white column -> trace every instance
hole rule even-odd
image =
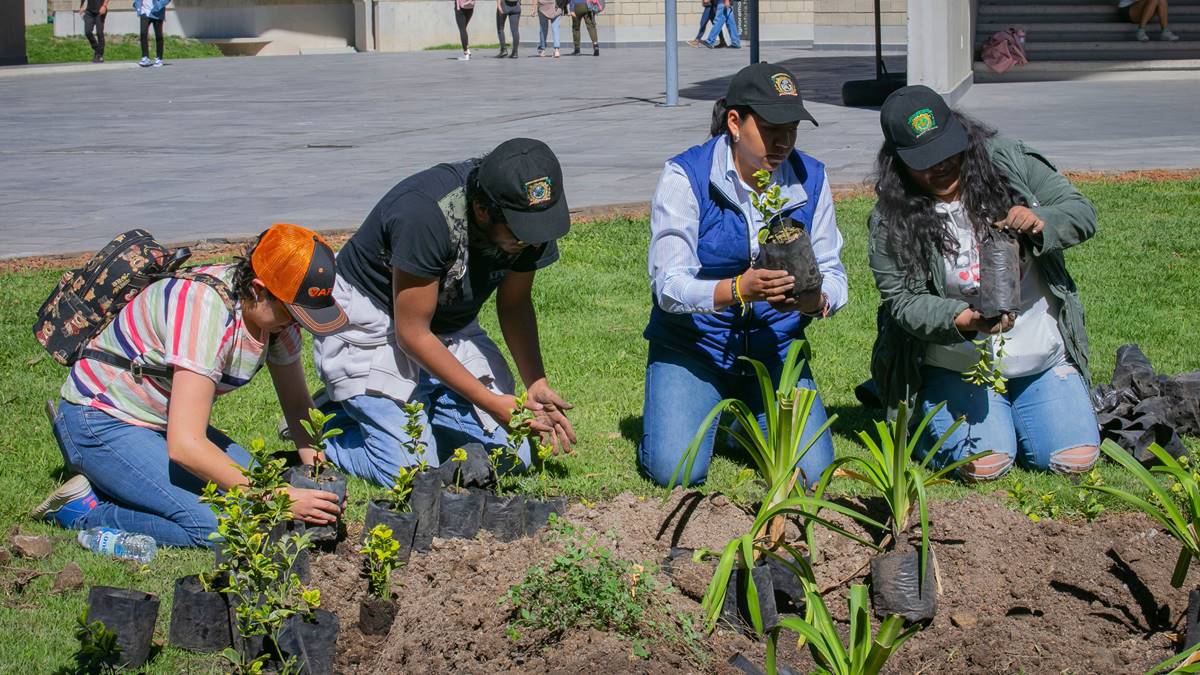
[[[952,104],[968,90],[973,80],[972,67],[971,0],[909,0],[907,14],[908,30],[907,75],[909,84],[923,84],[942,94]]]

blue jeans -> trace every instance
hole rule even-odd
[[[643,416],[643,435],[638,452],[639,467],[648,477],[660,486],[668,484],[688,446],[704,419],[718,402],[726,398],[739,398],[757,415],[760,426],[766,425],[758,379],[750,375],[732,374],[719,371],[698,358],[670,349],[651,344],[647,364]],[[809,449],[798,463],[808,481],[814,481],[833,460],[833,447],[830,434],[827,430]],[[706,477],[713,450],[718,419],[708,431],[700,447],[687,484],[702,483]],[[809,415],[801,442],[805,444],[828,419],[819,395]],[[797,386],[816,391],[816,386],[807,367]],[[776,368],[771,374],[774,382],[778,382],[780,368]]]
[[[727,27],[730,37],[730,46],[736,48],[740,48],[740,39],[733,10],[732,5],[728,6],[722,3],[717,5],[716,15],[706,41],[710,46],[715,44],[722,28]],[[712,0],[718,2],[721,0]]]
[[[548,29],[552,37],[553,47],[556,49],[560,48],[560,32],[559,28],[560,24],[561,16],[550,19],[538,12],[539,26],[539,39],[538,48],[539,52],[546,50],[546,41]]]
[[[964,383],[961,373],[937,367],[924,367],[918,405],[922,417],[941,401],[948,404],[934,416],[918,443],[916,454],[921,460],[958,417],[966,418],[929,463],[935,469],[972,454],[988,450],[1007,457],[1006,465],[986,478],[998,478],[1015,462],[1029,469],[1074,472],[1091,467],[1065,463],[1055,460],[1060,454],[1073,448],[1096,447],[1100,442],[1098,427],[1089,393],[1081,376],[1074,366],[1066,364],[1033,375],[1009,379],[1006,394],[1000,395],[990,388]],[[962,474],[969,478],[983,478],[967,471]]]
[[[165,432],[129,424],[98,409],[61,401],[53,430],[68,469],[86,476],[97,494],[99,506],[79,518],[76,524],[80,529],[108,527],[152,536],[161,546],[211,546],[207,536],[216,530],[216,517],[209,506],[197,501],[205,482],[169,459]],[[239,465],[248,466],[251,461],[248,452],[210,425],[207,437]]]
[[[336,416],[329,426],[343,429],[343,434],[328,440],[326,452],[327,458],[345,472],[383,486],[392,485],[399,467],[417,465],[418,457],[404,449],[410,438],[404,431],[406,416],[402,408],[403,403],[385,396],[365,394],[349,398],[332,409]],[[425,405],[421,418],[423,429],[421,441],[426,447],[424,458],[430,466],[439,466],[457,448],[469,443],[479,443],[490,449],[505,445],[509,434],[501,425],[490,432],[485,430],[473,406],[468,400],[433,378],[423,375],[411,399]],[[531,462],[529,445],[526,441],[517,451],[521,459],[527,466]]]
[[[712,1],[709,4],[704,6],[702,12],[700,26],[695,38],[697,40],[703,39],[706,27],[712,22],[716,14],[716,6]]]

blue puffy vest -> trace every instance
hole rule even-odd
[[[801,337],[811,319],[795,312],[778,313],[766,302],[753,302],[745,312],[735,306],[710,314],[677,314],[664,311],[652,297],[652,312],[643,336],[652,343],[674,349],[710,362],[718,370],[745,373],[746,364],[737,357],[746,356],[762,361],[771,370],[781,364],[792,341]],[[751,266],[748,226],[737,204],[710,182],[710,175],[719,135],[702,145],[692,147],[670,160],[686,172],[699,208],[699,232],[697,252],[700,263],[698,279],[728,279],[744,272]],[[802,203],[791,202],[785,207],[784,214],[803,224],[810,233],[818,199],[824,183],[824,167],[822,163],[794,149],[788,160],[809,199]]]

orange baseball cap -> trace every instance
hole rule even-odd
[[[335,256],[330,246],[316,233],[298,225],[281,223],[273,225],[261,234],[251,257],[251,263],[256,277],[263,281],[269,291],[284,303],[295,319],[315,335],[322,336],[334,333],[347,324],[347,317],[333,298],[335,275]]]

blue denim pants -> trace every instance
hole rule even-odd
[[[551,19],[538,12],[539,26],[539,37],[538,48],[539,52],[544,51],[547,46],[547,39],[548,33],[552,40],[553,48],[557,49],[560,48],[560,26],[561,16]]]
[[[343,433],[329,440],[326,449],[327,459],[346,472],[382,486],[392,485],[399,467],[416,465],[419,459],[404,448],[411,438],[403,431],[407,418],[402,408],[403,403],[382,395],[363,394],[332,405],[330,409],[336,416],[329,426],[343,429]],[[411,399],[423,403],[424,407],[421,417],[423,432],[421,442],[427,447],[423,458],[431,466],[439,466],[457,448],[472,442],[479,443],[488,449],[505,445],[509,436],[501,425],[489,432],[485,429],[472,403],[453,390],[428,375],[423,376]],[[531,461],[529,444],[525,442],[517,451],[521,459],[528,466]]]
[[[724,398],[737,398],[748,404],[757,415],[760,426],[765,426],[765,416],[758,382],[754,376],[721,372],[699,359],[681,352],[651,344],[646,372],[643,418],[643,436],[637,453],[640,469],[658,485],[667,485],[704,418]],[[830,433],[825,431],[798,462],[808,481],[814,481],[833,460],[834,453]],[[718,419],[706,433],[687,484],[701,484],[706,478],[713,450]],[[805,444],[827,420],[826,412],[818,395],[809,416],[800,443]],[[817,390],[807,366],[797,386]],[[774,382],[778,382],[780,367],[771,373]]]
[[[129,424],[98,409],[62,401],[52,428],[68,469],[87,477],[98,497],[98,506],[78,519],[76,525],[81,529],[108,527],[149,535],[160,545],[179,546],[211,546],[207,536],[216,530],[216,517],[209,506],[197,501],[205,482],[169,459],[165,432]],[[239,465],[248,466],[251,460],[248,452],[210,425],[207,437]]]
[[[975,453],[991,450],[1028,469],[1061,471],[1067,468],[1056,464],[1055,456],[1072,448],[1100,445],[1097,423],[1088,390],[1077,369],[1068,363],[1032,375],[1010,379],[1007,383],[1007,393],[1002,395],[987,387],[973,385],[964,381],[961,373],[937,367],[923,367],[922,386],[919,396],[919,410],[922,417],[943,400],[948,404],[933,417],[918,443],[916,453],[919,459],[924,458],[938,438],[944,434],[958,417],[966,418],[929,463],[935,469]]]
[[[715,45],[718,38],[723,27],[727,27],[730,38],[730,46],[736,48],[740,48],[740,38],[733,10],[732,4],[727,7],[719,0],[713,0],[713,2],[718,2],[715,18],[706,41],[709,45]]]

